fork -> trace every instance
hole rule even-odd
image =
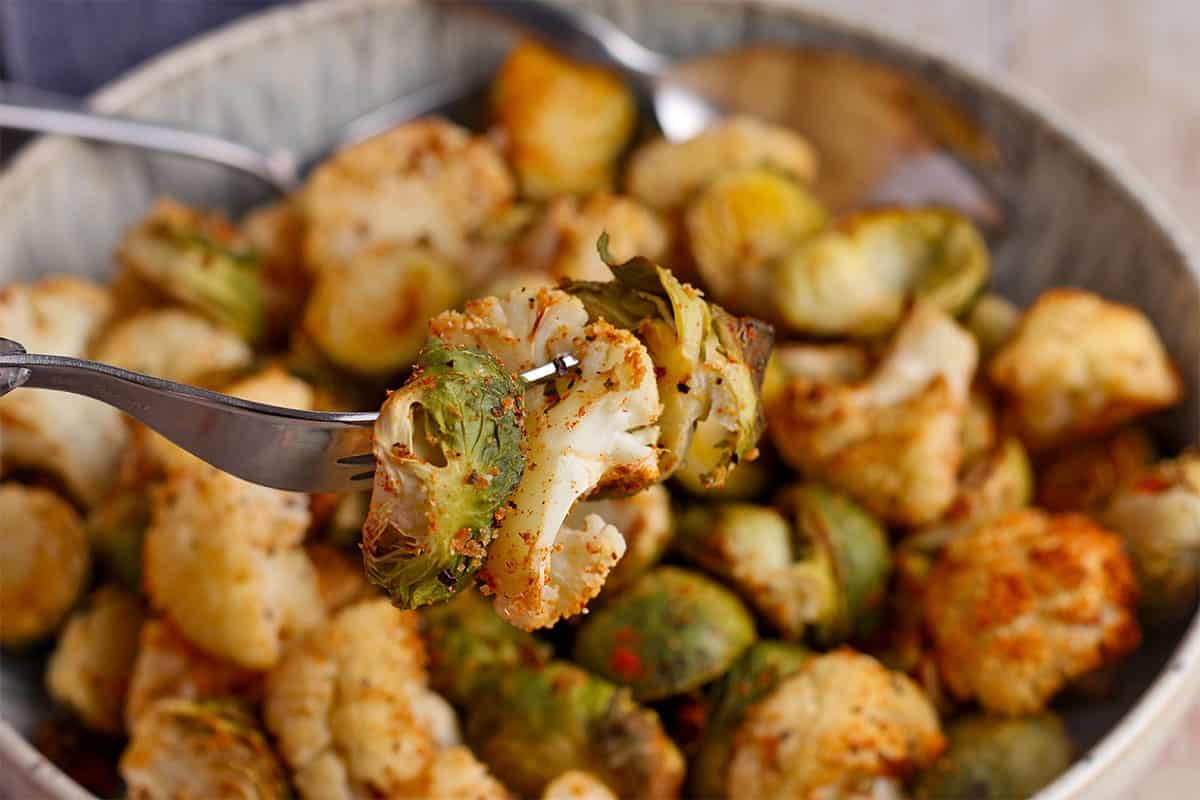
[[[278,489],[310,493],[340,493],[368,488],[373,475],[372,428],[378,412],[311,412],[253,402],[92,361],[70,357],[27,353],[19,343],[0,337],[0,396],[20,387],[62,391],[93,398],[125,412],[214,467],[251,482]],[[526,386],[564,375],[580,363],[573,355],[565,354],[518,375]]]

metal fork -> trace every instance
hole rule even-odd
[[[84,359],[27,353],[19,343],[0,337],[0,396],[19,387],[49,389],[90,397],[125,412],[209,464],[248,481],[283,490],[313,493],[338,493],[368,488],[373,475],[372,428],[378,412],[327,413],[298,410],[253,402]],[[580,363],[568,353],[519,375],[528,386],[561,375]]]

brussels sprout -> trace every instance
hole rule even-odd
[[[463,293],[459,274],[452,265],[430,251],[415,246],[381,245],[360,253],[346,265],[324,270],[320,273],[304,313],[303,330],[333,363],[351,372],[367,376],[385,376],[406,369],[418,354],[426,338],[428,318],[457,304]]]
[[[689,245],[705,287],[717,301],[734,311],[768,319],[775,316],[773,266],[776,259],[787,254],[802,241],[824,227],[827,221],[827,212],[801,184],[785,174],[762,167],[727,172],[714,180],[689,205],[685,218]]]
[[[247,341],[256,342],[266,331],[266,301],[261,283],[259,259],[242,235],[226,220],[218,215],[204,213],[164,199],[136,226],[127,233],[115,253],[124,270],[172,300],[236,332]]]
[[[357,545],[360,540],[369,510],[371,492],[355,492],[340,496],[324,527],[324,539],[330,544],[336,547],[351,547]]]
[[[669,492],[661,485],[655,485],[632,496],[579,502],[567,517],[566,526],[583,530],[587,515],[597,514],[606,522],[616,527],[625,541],[626,549],[620,560],[607,577],[602,592],[610,594],[628,585],[657,562],[671,540],[673,529]]]
[[[181,797],[221,797],[270,800],[288,798],[290,793],[284,770],[252,717],[235,704],[217,701],[199,702],[165,698],[154,704],[135,726],[129,746],[121,757],[120,771],[127,785],[129,800],[170,800]]]
[[[796,645],[778,642],[760,641],[751,645],[719,680],[714,683],[707,694],[708,716],[703,736],[689,769],[688,792],[690,796],[709,798],[724,798],[727,793],[726,776],[734,735],[748,708],[772,692],[783,679],[798,670],[812,655],[808,650]]]
[[[973,306],[963,320],[964,326],[975,339],[979,347],[981,362],[1003,348],[1015,333],[1021,313],[1019,308],[1001,296],[985,292]]]
[[[936,209],[893,209],[858,213],[841,221],[832,229],[808,239],[776,265],[773,297],[776,315],[785,327],[798,332],[827,335],[875,336],[891,330],[899,323],[910,296],[921,297],[951,315],[964,312],[987,281],[989,271],[987,246],[970,220],[952,211]]]
[[[635,331],[647,348],[655,365],[662,404],[660,473],[664,478],[675,472],[687,458],[696,460],[692,468],[704,486],[722,486],[729,469],[743,458],[751,459],[764,425],[759,389],[774,335],[769,326],[755,320],[735,318],[717,306],[705,302],[699,292],[675,279],[671,272],[639,257],[618,265],[609,256],[606,236],[601,237],[597,247],[617,280],[605,283],[578,281],[565,283],[565,290],[581,299],[591,318],[605,318],[613,325]],[[690,449],[698,422],[711,420],[715,426],[706,433],[706,443],[695,454]]]
[[[48,490],[14,484],[0,485],[0,610],[0,646],[18,646],[33,643],[52,633],[64,619],[86,587],[90,564],[90,552],[83,522],[72,506]]]
[[[658,700],[695,689],[723,673],[742,651],[751,644],[755,636],[753,620],[737,597],[716,583],[696,573],[672,567],[662,567],[647,573],[602,609],[591,614],[579,628],[574,650],[574,660],[600,675],[630,687],[638,700]]]
[[[119,493],[93,510],[87,517],[86,528],[94,556],[107,574],[129,589],[137,592],[141,592],[142,549],[151,514],[149,494],[143,491],[133,490]]]
[[[1055,714],[1048,712],[1032,716],[1007,717],[976,714],[958,719],[946,728],[950,748],[917,779],[912,796],[917,800],[959,800],[967,797],[979,800],[1018,800],[1031,797],[1069,767],[1072,761],[1074,748],[1062,722]]]
[[[537,796],[547,784],[567,770],[585,770],[606,783],[620,798],[677,798],[684,771],[682,755],[665,733],[655,712],[638,705],[626,691],[569,663],[555,661],[540,669],[510,668],[493,672],[484,691],[462,709],[465,738],[477,755],[504,784],[521,796]]]
[[[1037,504],[1051,511],[1091,513],[1103,509],[1116,491],[1136,478],[1156,460],[1157,450],[1152,439],[1143,428],[1133,426],[1123,428],[1104,438],[1087,442],[1055,454],[1039,465],[1037,476]]]
[[[1161,462],[1116,494],[1106,509],[1097,516],[1102,524],[1121,535],[1132,558],[1139,578],[1142,612],[1152,622],[1171,622],[1191,612],[1200,596],[1200,452],[1189,451],[1175,459]]]
[[[483,562],[497,512],[521,479],[525,464],[523,448],[523,388],[491,355],[476,349],[451,346],[433,338],[421,352],[416,368],[405,386],[388,396],[375,426],[374,449],[378,467],[368,516],[363,528],[362,548],[368,579],[388,593],[399,608],[414,608],[446,599],[470,583]]]

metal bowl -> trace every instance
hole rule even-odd
[[[1154,422],[1166,442],[1177,447],[1200,441],[1200,267],[1179,226],[1137,177],[1053,110],[1003,82],[871,31],[772,3],[588,1],[650,46],[681,57],[751,42],[770,41],[843,49],[893,65],[936,86],[978,119],[998,145],[1002,165],[981,172],[983,182],[1007,201],[1010,221],[994,252],[995,285],[1022,304],[1050,285],[1080,285],[1141,308],[1156,322],[1190,389],[1184,405]],[[452,14],[440,4],[398,0],[337,0],[273,10],[198,39],[147,64],[95,96],[95,106],[229,134],[256,144],[284,143],[303,152],[320,148],[346,119],[446,73],[485,70],[498,62],[509,42],[502,32]],[[141,216],[157,195],[169,194],[191,203],[237,209],[259,199],[259,188],[219,168],[49,138],[27,148],[0,179],[0,285],[57,270],[102,277],[110,273],[110,254],[122,230]],[[1064,705],[1065,719],[1085,751],[1074,767],[1040,795],[1045,799],[1120,797],[1141,772],[1200,692],[1200,623],[1153,635],[1123,672],[1118,691],[1107,700]],[[0,796],[88,798],[87,794],[41,757],[22,737],[49,708],[34,657],[6,655],[0,669]]]

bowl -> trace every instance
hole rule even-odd
[[[1165,442],[1175,447],[1200,441],[1200,269],[1179,226],[1137,177],[1056,112],[1021,90],[875,32],[775,3],[590,0],[584,4],[607,15],[644,43],[681,58],[750,42],[775,42],[842,49],[883,62],[923,79],[966,109],[988,131],[999,149],[1000,165],[982,170],[978,178],[1007,203],[1008,225],[994,248],[994,286],[1009,297],[1025,304],[1046,286],[1082,286],[1141,308],[1155,321],[1184,376],[1187,402],[1153,422]],[[504,33],[435,3],[398,0],[335,0],[272,10],[204,36],[153,60],[93,97],[94,106],[223,133],[258,145],[284,144],[306,153],[329,141],[344,120],[448,72],[480,71],[498,63],[510,41]],[[111,269],[110,254],[122,230],[141,216],[157,195],[170,194],[192,204],[239,209],[264,197],[252,182],[212,166],[50,138],[26,148],[0,179],[0,285],[54,271],[104,277]],[[1039,796],[1048,799],[1121,797],[1200,692],[1200,622],[1153,634],[1126,669],[1115,696],[1093,704],[1072,703],[1066,721],[1085,751],[1077,763]],[[0,796],[90,798],[22,738],[48,709],[36,657],[6,654],[0,672]]]

